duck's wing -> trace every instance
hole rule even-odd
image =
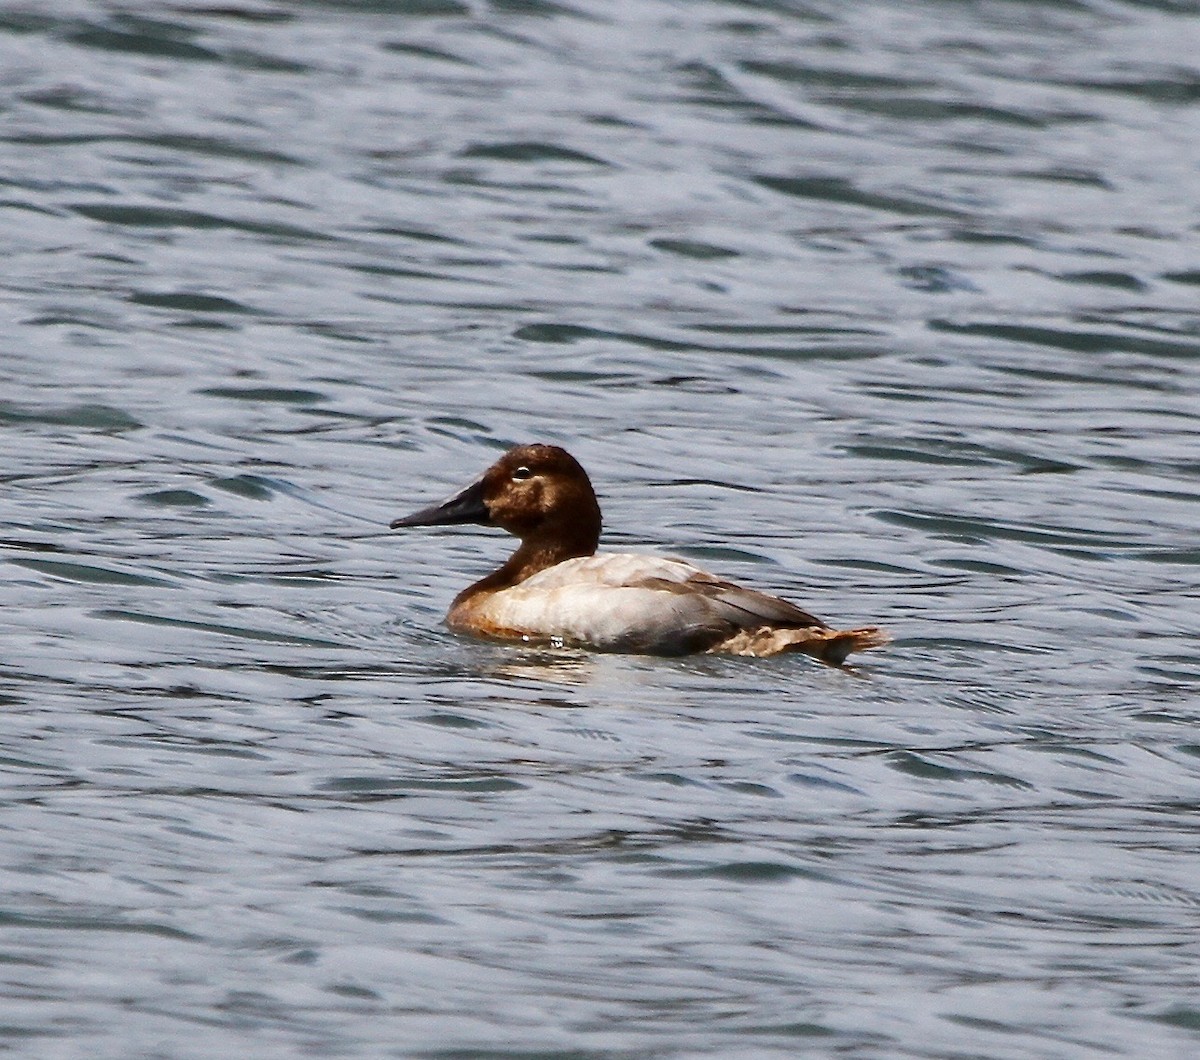
[[[700,570],[679,581],[658,577],[649,577],[634,583],[638,586],[702,599],[715,618],[730,624],[736,629],[751,629],[767,626],[782,628],[828,628],[827,623],[786,600],[723,580]]]

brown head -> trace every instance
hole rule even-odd
[[[510,449],[476,481],[450,499],[390,523],[392,528],[464,524],[497,526],[522,539],[522,552],[537,553],[539,566],[593,553],[598,543],[601,525],[600,509],[590,481],[582,466],[561,447],[533,443]]]

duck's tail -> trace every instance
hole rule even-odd
[[[786,652],[802,652],[833,666],[841,666],[852,652],[881,647],[893,639],[886,631],[878,627],[866,627],[849,630],[837,630],[819,627],[799,628],[784,628],[762,627],[756,630],[743,630],[714,647],[709,651],[757,657],[764,657]]]

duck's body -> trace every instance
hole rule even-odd
[[[468,588],[451,607],[447,620],[453,630],[498,638],[581,646],[596,650],[659,655],[679,655],[702,651],[766,656],[790,649],[805,651],[838,663],[852,650],[873,645],[864,642],[879,631],[837,632],[788,602],[723,581],[685,561],[639,554],[602,553],[557,563],[508,588],[479,592]]]
[[[564,449],[532,444],[511,449],[476,482],[447,502],[395,521],[391,527],[472,523],[500,526],[522,538],[520,549],[498,570],[465,590],[453,601],[446,621],[454,631],[507,640],[577,646],[595,650],[676,656],[701,651],[763,656],[797,650],[839,666],[851,651],[884,645],[890,638],[876,627],[839,631],[787,601],[724,581],[682,560],[636,554],[595,552],[600,532],[600,511],[586,473]]]

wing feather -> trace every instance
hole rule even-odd
[[[699,596],[708,602],[715,616],[737,629],[749,629],[767,625],[784,628],[829,628],[825,622],[786,600],[728,582],[699,571],[694,575],[680,582],[657,578],[646,578],[634,583],[639,586],[673,593]]]

